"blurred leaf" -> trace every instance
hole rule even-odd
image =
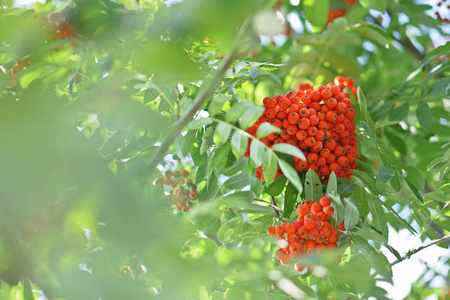
[[[419,121],[420,125],[423,129],[423,130],[428,131],[431,129],[432,121],[432,114],[431,110],[429,106],[426,102],[422,101],[420,101],[416,111],[416,114]]]
[[[304,2],[303,0],[303,5],[305,13],[305,15],[308,21],[314,26],[321,28],[324,26],[327,20],[328,13],[329,7],[329,1],[327,0],[305,0]]]
[[[212,124],[213,122],[211,119],[207,118],[198,118],[200,119],[196,119],[190,122],[188,126],[189,130],[194,130],[199,129],[204,126],[207,125]]]
[[[410,103],[406,102],[400,106],[396,108],[392,111],[390,112],[388,117],[389,121],[396,122],[402,121],[407,115],[409,111],[409,104]]]
[[[369,9],[373,9],[377,10],[381,12],[384,12],[386,8],[386,0],[359,0],[359,2],[364,8]]]
[[[381,182],[386,183],[390,181],[395,175],[395,170],[390,166],[389,165],[385,167],[384,165],[380,165],[378,171],[378,177]]]
[[[208,108],[208,112],[212,115],[214,115],[218,113],[222,110],[223,106],[226,102],[231,100],[231,97],[226,96],[222,94],[219,94],[212,98]]]
[[[449,89],[450,83],[450,78],[439,78],[431,85],[428,91],[428,95],[433,97],[436,96],[448,96],[446,91]],[[419,105],[420,107],[420,102]]]
[[[243,172],[241,173],[229,178],[229,179],[225,181],[223,185],[227,188],[232,190],[237,189],[241,189],[250,184],[250,175],[248,174],[249,173]]]

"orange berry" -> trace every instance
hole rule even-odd
[[[294,267],[296,271],[301,272],[305,269],[305,266],[303,265],[298,264],[300,263],[295,263]]]
[[[315,226],[315,222],[312,218],[308,220],[305,219],[304,224],[304,228],[308,230],[310,230],[314,228]]]
[[[292,233],[296,232],[296,230],[295,226],[291,224],[287,224],[284,229],[286,234],[292,234]]]
[[[310,239],[309,238],[306,242],[305,248],[307,249],[305,250],[313,250],[315,248],[316,244],[314,240]]]
[[[276,235],[281,236],[283,236],[285,232],[284,229],[285,228],[281,225],[280,225],[276,227]]]
[[[294,255],[299,253],[301,250],[300,244],[296,242],[292,242],[294,243],[291,243],[289,247],[290,253],[294,254]]]
[[[330,197],[329,199],[327,196],[322,196],[319,201],[320,205],[323,207],[329,206],[331,203]]]
[[[315,228],[314,228],[310,230],[309,229],[308,234],[311,239],[315,239],[316,237],[319,233],[319,231]]]
[[[319,203],[316,202],[311,205],[311,210],[313,213],[314,214],[319,214],[317,213],[322,212],[322,205]]]
[[[324,208],[323,210],[324,212],[327,216],[332,216],[334,213],[334,208],[330,205],[325,207]]]
[[[199,195],[197,190],[191,190],[189,193],[189,195],[190,199],[194,200],[198,198],[198,194]]]
[[[299,240],[299,236],[297,234],[293,233],[289,234],[288,233],[287,239],[289,242],[290,243],[297,242]]]
[[[301,227],[297,229],[297,235],[302,239],[306,239],[308,236],[308,230],[302,226]]]
[[[273,236],[276,235],[276,228],[273,226],[269,226],[271,227],[267,228],[267,233],[269,236]]]

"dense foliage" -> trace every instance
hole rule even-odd
[[[11,0],[0,0],[0,299],[8,299],[186,299],[359,299],[388,297],[380,282],[392,282],[392,265],[403,263],[422,248],[400,254],[390,243],[389,232],[406,230],[426,244],[449,248],[450,85],[447,1],[438,2],[434,6],[410,0],[305,0],[301,1],[225,0],[187,0],[183,1],[141,0],[81,0],[35,3],[29,8],[17,8]],[[415,282],[407,299],[422,299],[433,294],[442,299],[449,295],[450,282],[436,289],[426,280]],[[387,255],[394,255],[398,261],[388,260]],[[448,274],[433,273],[446,279]]]

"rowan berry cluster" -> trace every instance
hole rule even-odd
[[[291,91],[284,95],[277,95],[272,98],[266,97],[263,101],[265,112],[254,125],[246,131],[254,136],[260,124],[267,122],[281,129],[281,133],[274,132],[260,140],[270,147],[275,144],[286,143],[296,146],[306,155],[306,161],[294,156],[296,172],[306,172],[310,169],[316,172],[323,182],[327,181],[331,172],[335,172],[336,176],[350,178],[352,169],[356,169],[358,143],[355,139],[355,125],[353,121],[355,117],[355,111],[352,107],[352,102],[348,95],[342,91],[340,85],[351,88],[352,80],[345,79],[342,83],[340,79],[336,81],[341,85],[330,84],[326,86],[320,86],[315,90],[308,84],[300,84],[296,93]],[[256,171],[256,177],[264,181],[262,173],[262,167],[258,167]],[[245,156],[250,156],[250,144]],[[279,168],[276,177],[280,176],[282,172]]]
[[[174,172],[167,170],[164,175],[156,179],[154,183],[157,186],[162,188],[166,186],[170,191],[168,197],[172,199],[173,203],[175,204],[175,208],[179,211],[188,212],[192,204],[191,200],[194,200],[198,198],[197,186],[194,184],[192,179],[188,178],[190,173],[184,169],[182,170],[175,170]]]
[[[284,265],[290,263],[292,259],[298,259],[302,256],[315,251],[320,251],[326,249],[335,249],[340,236],[340,231],[331,224],[331,218],[334,213],[334,209],[331,205],[331,200],[327,197],[323,195],[318,203],[311,200],[307,200],[302,204],[297,207],[297,212],[298,216],[297,221],[290,223],[285,222],[276,227],[270,226],[267,230],[268,235],[273,236],[277,236],[277,244],[280,248],[276,252],[276,258]],[[295,267],[297,271],[302,271],[305,267],[296,262]]]

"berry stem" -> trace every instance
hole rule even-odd
[[[411,256],[428,247],[446,240],[450,239],[450,234],[447,235],[442,237],[434,240],[427,244],[416,249],[408,251],[408,253],[402,257],[401,258],[400,260],[397,260],[390,264],[393,266],[405,260],[405,259],[409,259]]]

